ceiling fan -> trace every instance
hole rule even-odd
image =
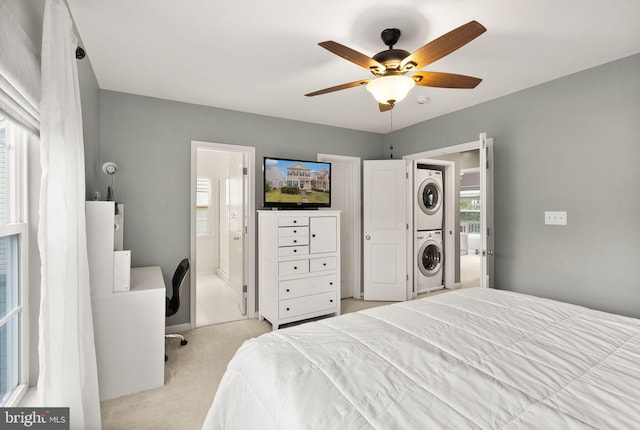
[[[471,21],[426,44],[412,53],[399,49],[392,48],[400,39],[401,31],[395,28],[385,29],[381,34],[381,38],[388,49],[369,57],[334,41],[319,42],[320,46],[341,57],[370,71],[376,77],[372,79],[365,79],[335,86],[312,92],[304,95],[310,97],[333,92],[358,86],[365,85],[379,103],[380,112],[391,110],[395,104],[403,99],[414,85],[445,88],[474,88],[483,80],[479,78],[456,74],[424,71],[420,73],[416,70],[423,68],[460,48],[485,32],[486,28],[476,21]]]

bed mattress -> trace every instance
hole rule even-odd
[[[504,291],[478,288],[457,290],[423,299],[374,308],[276,331],[245,342],[228,365],[202,429],[323,429],[636,429],[640,428],[640,320],[614,315],[560,302]]]

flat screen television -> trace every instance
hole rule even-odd
[[[331,207],[331,163],[270,157],[265,157],[263,166],[264,184],[264,208],[305,209],[327,207]]]

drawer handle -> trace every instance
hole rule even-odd
[[[315,239],[316,235],[317,234],[312,234],[312,238],[313,236]]]
[[[330,299],[330,303],[333,303],[333,299]]]
[[[296,224],[297,222],[297,220],[293,220],[293,223]]]
[[[286,311],[290,311],[290,308],[286,308]]]
[[[296,266],[294,266],[294,270],[297,270],[299,268]]]
[[[333,282],[329,282],[329,285],[333,285]]]
[[[297,250],[295,249],[292,251],[295,253],[297,253]]]
[[[323,263],[323,266],[327,266],[327,263]]]
[[[293,243],[297,243],[297,240],[293,240]]]
[[[293,233],[297,233],[297,230],[293,230]]]
[[[290,292],[290,289],[286,289],[286,292]]]

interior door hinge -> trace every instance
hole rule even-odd
[[[247,285],[243,285],[242,290],[243,293],[247,293],[248,287],[247,289]]]
[[[248,175],[248,169],[247,167],[243,167],[243,175]]]
[[[409,179],[409,173],[408,172],[404,173],[406,174],[406,179]]]

